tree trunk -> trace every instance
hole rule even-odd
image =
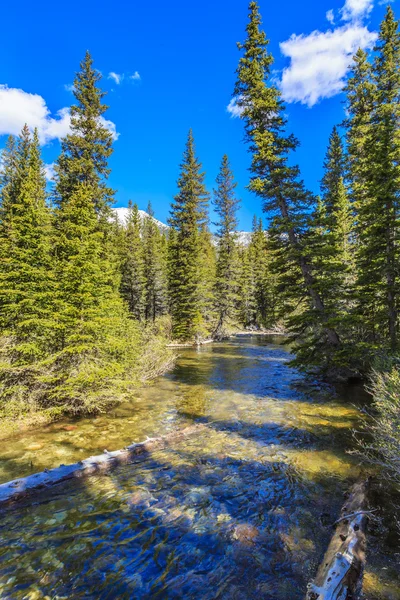
[[[145,442],[134,443],[123,450],[111,452],[105,450],[104,454],[86,459],[71,465],[60,465],[60,467],[38,473],[0,485],[0,507],[35,494],[42,490],[71,479],[86,477],[91,475],[104,473],[119,465],[128,463],[134,458],[139,455],[145,454],[156,449],[167,447],[172,442],[178,441],[201,431],[205,426],[201,424],[196,424],[158,438],[148,438]]]
[[[367,500],[367,494],[370,480],[354,484],[349,498],[343,507],[340,519],[335,523],[336,529],[322,563],[313,582],[309,583],[306,600],[357,600],[361,591],[363,574],[365,562],[366,540],[366,528],[368,519]]]

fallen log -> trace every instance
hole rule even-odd
[[[341,510],[341,516],[335,523],[336,528],[326,553],[314,580],[308,584],[306,600],[357,600],[361,591],[363,574],[365,563],[366,539],[366,528],[369,514],[367,497],[369,485],[369,480],[354,485],[347,501]]]
[[[31,495],[42,490],[74,478],[80,478],[108,472],[116,466],[129,463],[136,456],[158,449],[166,448],[171,442],[176,442],[196,433],[205,427],[203,424],[195,424],[184,429],[172,432],[164,436],[156,438],[149,438],[145,441],[138,443],[134,443],[122,450],[108,452],[106,449],[102,455],[91,457],[70,465],[61,465],[56,468],[30,475],[24,478],[17,479],[0,485],[0,508]]]

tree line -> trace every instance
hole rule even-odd
[[[220,218],[217,249],[210,234],[208,210],[209,199],[200,162],[196,156],[193,135],[189,133],[178,182],[178,193],[171,208],[169,236],[159,231],[150,205],[147,218],[142,219],[137,206],[129,203],[127,223],[122,227],[112,212],[115,191],[108,184],[108,160],[112,152],[112,136],[101,119],[107,108],[103,101],[104,94],[99,85],[101,77],[87,52],[74,81],[75,104],[71,108],[71,130],[61,142],[61,152],[55,164],[54,186],[47,189],[38,131],[25,126],[18,137],[10,136],[2,153],[0,195],[0,417],[16,417],[44,410],[51,418],[66,412],[76,413],[99,411],[124,396],[137,383],[160,373],[171,364],[171,353],[166,347],[168,340],[198,340],[212,335],[221,336],[232,326],[268,326],[271,320],[268,303],[262,291],[268,277],[266,240],[261,224],[256,223],[250,247],[239,248],[236,237],[238,199],[235,194],[236,186],[227,156],[223,159],[214,201]]]
[[[261,200],[269,222],[268,236],[271,247],[272,271],[276,273],[278,290],[282,300],[283,316],[296,342],[297,363],[308,368],[315,366],[331,372],[366,372],[379,356],[396,353],[399,345],[399,170],[400,148],[399,124],[400,106],[400,48],[399,25],[390,6],[381,25],[376,45],[369,55],[361,49],[355,54],[345,89],[345,120],[332,131],[324,163],[324,176],[321,183],[321,195],[317,197],[304,186],[300,173],[292,158],[299,142],[287,129],[284,104],[272,76],[273,57],[268,51],[268,41],[262,28],[259,8],[256,2],[251,2],[246,41],[238,46],[241,52],[234,95],[243,121],[251,155],[251,178],[249,187]]]
[[[144,220],[136,205],[129,203],[127,223],[121,225],[112,211],[115,191],[108,184],[112,139],[103,119],[106,107],[98,73],[88,52],[75,78],[70,133],[62,140],[52,190],[47,191],[38,133],[25,126],[17,139],[10,135],[3,152],[0,186],[0,383],[1,411],[12,414],[41,408],[58,415],[65,410],[76,412],[100,410],[138,381],[160,372],[170,361],[166,340],[197,341],[210,337],[220,338],[236,328],[288,328],[295,344],[297,364],[308,369],[316,367],[332,374],[365,373],[379,356],[395,354],[399,343],[399,149],[400,46],[399,25],[390,6],[381,25],[377,44],[370,56],[361,50],[356,53],[346,85],[346,119],[334,129],[328,143],[320,197],[307,190],[292,156],[300,142],[287,130],[284,104],[273,77],[273,64],[257,3],[250,1],[246,40],[239,46],[240,54],[234,95],[244,126],[251,159],[249,189],[260,199],[266,216],[267,232],[261,220],[254,219],[250,245],[241,244],[237,233],[239,201],[236,181],[227,155],[223,156],[213,192],[209,194],[191,130],[188,135],[177,182],[177,193],[171,205],[168,232],[159,231],[150,205]],[[216,215],[215,236],[210,232],[210,203]]]

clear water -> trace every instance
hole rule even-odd
[[[331,527],[343,503],[343,493],[361,473],[357,460],[345,452],[352,447],[351,429],[359,422],[356,387],[339,394],[307,380],[288,365],[290,354],[270,338],[249,337],[182,352],[174,371],[151,386],[138,391],[129,403],[93,420],[67,421],[9,439],[0,450],[2,481],[108,450],[116,449],[149,436],[161,435],[200,420],[206,426],[196,435],[140,458],[134,464],[118,468],[108,476],[99,476],[61,486],[29,503],[5,510],[0,516],[0,598],[9,599],[132,599],[234,599],[295,600],[304,598],[307,581],[315,572],[331,536]],[[393,495],[377,483],[375,497],[384,519],[372,525],[364,593],[369,600],[400,600],[400,546],[394,527]]]

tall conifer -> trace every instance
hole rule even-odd
[[[175,198],[171,208],[170,224],[173,231],[171,235],[169,247],[169,286],[173,328],[173,335],[178,339],[190,339],[202,332],[203,325],[202,304],[203,300],[199,293],[202,279],[199,264],[201,250],[199,237],[201,228],[204,224],[206,219],[206,208],[209,196],[204,183],[204,175],[201,164],[196,156],[193,135],[190,130],[182,162],[178,185],[179,191]]]
[[[143,320],[145,311],[145,258],[142,239],[142,227],[141,220],[137,204],[133,204],[129,201],[125,232],[124,255],[122,265],[121,288],[121,293],[128,305],[131,315],[139,321]]]
[[[217,323],[215,331],[219,335],[230,321],[235,321],[238,295],[238,255],[236,230],[238,225],[237,212],[240,202],[236,195],[237,184],[230,166],[228,155],[223,155],[220,170],[216,180],[217,187],[214,191],[214,198],[213,203],[219,218],[217,224],[218,252],[216,268],[215,297],[215,304],[217,315]]]
[[[279,255],[281,272],[284,276],[291,271],[291,281],[286,284],[286,291],[293,290],[300,299],[305,291],[307,299],[303,319],[296,318],[292,323],[303,336],[306,328],[313,335],[307,346],[312,346],[311,352],[316,359],[328,362],[340,347],[339,336],[329,321],[321,294],[317,290],[309,251],[306,246],[310,219],[310,211],[315,201],[314,197],[305,190],[297,167],[289,164],[289,157],[299,144],[293,136],[286,134],[285,109],[278,90],[270,78],[273,59],[267,50],[268,41],[261,27],[261,19],[257,3],[253,1],[249,4],[250,14],[246,41],[238,46],[243,53],[237,71],[237,82],[234,91],[238,107],[245,124],[246,136],[252,156],[250,189],[263,199],[264,208],[271,220],[270,235],[281,249]]]

